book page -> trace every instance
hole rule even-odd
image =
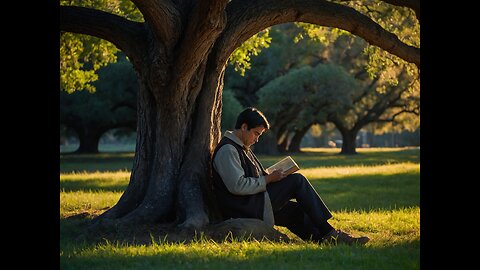
[[[270,173],[278,169],[280,169],[285,173],[290,174],[300,169],[293,159],[289,156],[288,156],[283,159],[266,169],[267,173]]]

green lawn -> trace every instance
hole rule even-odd
[[[364,247],[358,247],[318,245],[301,241],[283,227],[276,227],[295,240],[291,243],[273,243],[266,241],[240,241],[218,243],[202,239],[189,243],[178,244],[154,238],[151,245],[129,245],[105,241],[99,244],[75,241],[76,236],[90,217],[78,218],[68,218],[79,213],[98,214],[115,204],[128,184],[134,153],[106,153],[80,156],[68,154],[60,154],[60,269],[420,269],[420,169],[418,148],[389,148],[384,149],[358,149],[359,154],[354,156],[338,156],[339,149],[304,149],[308,152],[293,156],[301,168],[300,172],[307,176],[333,213],[332,225],[355,234],[368,235],[372,240]],[[258,156],[266,167],[282,157]]]

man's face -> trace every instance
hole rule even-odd
[[[259,137],[262,135],[265,130],[266,129],[262,126],[256,127],[249,130],[248,129],[246,124],[243,124],[242,126],[243,138],[243,142],[246,147],[249,147],[255,143],[258,142]]]

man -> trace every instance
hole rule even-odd
[[[369,241],[369,237],[354,237],[344,232],[334,229],[328,222],[332,215],[327,207],[309,182],[303,175],[296,173],[286,176],[279,170],[267,173],[250,148],[270,126],[264,114],[255,108],[248,108],[239,114],[234,131],[227,131],[216,148],[213,155],[213,185],[218,205],[224,219],[235,218],[255,218],[263,220],[269,226],[277,225],[286,227],[292,232],[304,240],[310,240],[320,243],[364,244]],[[290,200],[296,198],[296,202]]]

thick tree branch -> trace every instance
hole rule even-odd
[[[101,38],[112,43],[125,53],[128,57],[133,58],[143,52],[145,44],[144,39],[145,31],[142,23],[134,22],[113,14],[93,9],[74,6],[60,6],[60,30],[70,32],[89,35]]]
[[[419,68],[420,62],[420,49],[406,44],[400,41],[397,36],[385,30],[371,19],[352,8],[339,4],[324,1],[314,0],[293,1],[287,0],[264,0],[260,1],[254,0],[232,0],[227,7],[227,26],[215,49],[218,54],[218,60],[226,62],[231,53],[246,40],[263,29],[278,24],[290,22],[302,22],[337,28],[345,30],[364,39],[371,44],[379,47],[403,59],[408,62],[415,63]]]
[[[178,41],[182,28],[180,12],[172,1],[168,0],[131,0],[141,12],[145,20],[148,24],[157,38],[163,42],[167,50],[170,51]]]
[[[399,111],[387,118],[380,119],[380,118],[375,121],[376,122],[383,123],[394,122],[397,117],[402,114],[408,113],[410,114],[419,115],[417,114],[419,113],[414,110],[410,110],[404,109]]]

